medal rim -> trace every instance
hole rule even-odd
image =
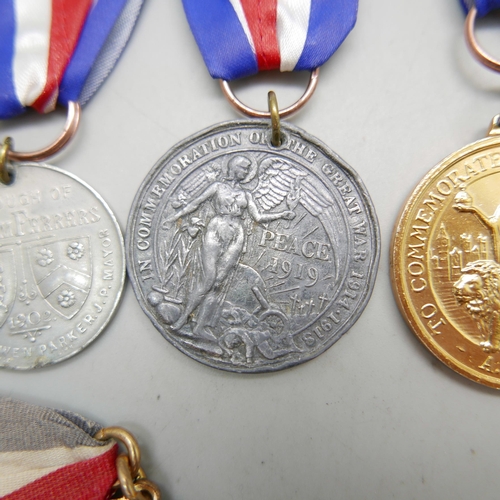
[[[404,286],[406,281],[403,279],[404,271],[400,271],[400,263],[403,257],[404,227],[410,219],[410,215],[417,201],[423,192],[434,179],[438,177],[441,173],[472,154],[477,154],[496,146],[500,148],[500,136],[488,136],[465,146],[450,154],[433,167],[417,184],[401,208],[392,232],[390,257],[390,272],[393,295],[401,314],[412,331],[427,349],[444,364],[457,373],[474,382],[500,391],[500,377],[493,377],[478,373],[477,369],[470,368],[457,360],[447,351],[440,347],[426,331],[420,328],[417,316],[413,311],[409,297],[405,295]],[[454,327],[454,331],[460,332]]]
[[[306,363],[322,354],[348,332],[360,317],[367,305],[374,289],[380,260],[381,244],[380,227],[373,203],[365,186],[357,172],[323,142],[309,134],[300,128],[288,123],[281,123],[282,130],[285,134],[289,131],[302,137],[340,165],[345,172],[358,187],[360,198],[363,201],[367,216],[372,221],[373,253],[371,257],[371,265],[367,274],[365,291],[358,303],[357,314],[352,314],[330,341],[323,345],[321,350],[305,359],[289,361],[285,366],[268,364],[257,367],[247,368],[242,366],[216,365],[210,362],[211,358],[206,359],[197,356],[174,338],[172,334],[168,335],[155,317],[148,309],[135,273],[133,239],[132,230],[135,224],[134,212],[139,203],[145,189],[155,177],[165,163],[186,149],[186,147],[208,135],[212,135],[223,130],[252,127],[253,126],[270,128],[270,120],[254,119],[240,119],[221,122],[203,129],[178,142],[157,160],[143,180],[136,193],[129,213],[125,235],[125,246],[127,271],[135,296],[143,311],[161,335],[178,350],[193,360],[212,368],[231,373],[251,374],[262,373],[273,373]],[[284,145],[277,147],[272,146],[269,138],[268,143],[270,150],[277,150],[284,149]]]
[[[104,323],[88,341],[77,349],[67,355],[40,365],[38,364],[28,367],[17,367],[6,365],[0,365],[0,369],[5,369],[19,371],[26,371],[40,369],[57,364],[70,358],[76,355],[92,344],[107,327],[112,320],[116,313],[123,294],[126,276],[126,255],[124,243],[124,237],[117,219],[114,213],[108,204],[100,194],[91,186],[87,182],[70,172],[46,163],[32,162],[15,162],[15,168],[14,175],[17,175],[17,169],[27,167],[34,167],[53,171],[71,178],[78,183],[90,191],[95,198],[101,203],[106,210],[117,232],[119,247],[122,253],[121,262],[119,268],[119,283],[118,292],[110,310],[110,312]]]

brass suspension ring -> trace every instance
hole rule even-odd
[[[139,492],[146,491],[151,496],[152,500],[160,500],[161,494],[159,488],[155,484],[150,481],[146,479],[139,479],[135,484],[135,489]]]
[[[3,144],[0,149],[0,182],[4,184],[9,184],[11,181],[11,176],[7,168],[8,156],[11,146],[11,137],[6,137]]]
[[[474,28],[477,15],[477,11],[476,7],[472,7],[467,15],[465,23],[465,38],[468,46],[474,57],[485,66],[495,71],[500,72],[500,62],[494,59],[485,52],[480,46],[475,36]]]
[[[115,426],[101,429],[93,437],[100,441],[106,441],[112,438],[117,440],[124,444],[128,454],[120,454],[116,460],[116,464],[118,480],[113,486],[113,493],[119,491],[129,500],[160,500],[161,496],[159,488],[153,483],[147,479],[145,474],[140,465],[140,450],[137,442],[133,435],[126,430],[120,427]]]
[[[220,79],[219,82],[223,93],[233,107],[245,115],[256,118],[272,118],[271,112],[267,111],[260,111],[250,107],[241,102],[235,95],[232,90],[228,81]],[[317,86],[319,75],[319,68],[315,68],[311,73],[308,85],[303,95],[292,105],[284,109],[279,111],[279,115],[284,118],[294,113],[303,107],[311,97]]]
[[[117,458],[116,462],[117,474],[121,491],[128,500],[146,500],[145,496],[141,493],[144,489],[136,489],[135,477],[132,473],[128,455],[120,454]]]
[[[60,136],[50,145],[42,149],[31,152],[18,152],[10,149],[7,154],[7,160],[14,161],[40,161],[52,156],[62,149],[75,135],[80,121],[81,109],[79,103],[71,101],[68,104],[68,108],[67,117],[64,129]]]
[[[100,441],[104,441],[113,438],[124,444],[127,451],[130,470],[132,477],[137,476],[140,466],[140,450],[137,442],[133,435],[121,427],[114,426],[104,428],[97,432],[94,438]]]
[[[276,95],[274,91],[268,91],[268,105],[271,118],[272,127],[271,142],[273,146],[278,147],[281,145],[281,137],[280,116],[277,99]]]

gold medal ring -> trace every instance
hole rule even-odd
[[[64,147],[75,136],[79,124],[81,112],[81,107],[79,103],[71,101],[68,104],[68,109],[66,122],[63,131],[57,139],[50,145],[42,149],[31,152],[18,152],[9,148],[7,152],[7,160],[12,161],[38,161],[43,160],[54,155]]]
[[[272,113],[269,111],[261,111],[250,107],[241,102],[235,95],[232,90],[228,81],[222,79],[219,80],[222,91],[232,106],[240,112],[248,116],[256,118],[272,118]],[[317,86],[319,75],[319,68],[315,68],[311,73],[308,85],[303,95],[292,105],[279,111],[279,116],[282,118],[289,116],[303,107],[311,97]]]
[[[480,46],[475,36],[474,30],[477,13],[476,7],[472,7],[467,15],[465,23],[465,38],[468,46],[474,57],[485,66],[495,71],[500,72],[500,62],[489,56]]]

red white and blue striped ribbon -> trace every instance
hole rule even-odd
[[[189,23],[207,66],[212,77],[230,80],[251,75],[263,70],[278,69],[282,71],[311,70],[320,66],[334,53],[354,26],[356,20],[358,0],[183,0],[184,7]]]
[[[70,100],[85,103],[97,89],[112,69],[127,42],[144,0],[0,0],[0,119],[10,118],[23,112],[25,108],[32,107],[40,112],[52,111],[57,102],[65,105]]]
[[[60,500],[70,498],[76,500],[99,500],[109,498],[109,493],[117,477],[116,462],[118,447],[114,441],[102,442],[92,438],[101,426],[75,413],[36,406],[19,401],[4,398],[0,398],[0,500]]]
[[[476,7],[479,18],[486,15],[490,12],[497,9],[500,9],[500,0],[460,0],[462,5],[467,13],[472,7]]]

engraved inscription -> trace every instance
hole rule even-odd
[[[393,261],[394,282],[401,308],[408,317],[413,328],[429,349],[450,366],[474,380],[498,387],[500,374],[500,202],[498,194],[500,183],[500,156],[498,139],[491,137],[465,147],[449,157],[427,175],[414,192],[395,231]]]
[[[124,276],[124,263],[121,236],[115,220],[102,200],[90,189],[71,176],[50,167],[28,164],[19,166],[13,184],[0,188],[0,366],[19,369],[33,368],[60,361],[79,351],[99,334],[113,312],[121,292]]]

